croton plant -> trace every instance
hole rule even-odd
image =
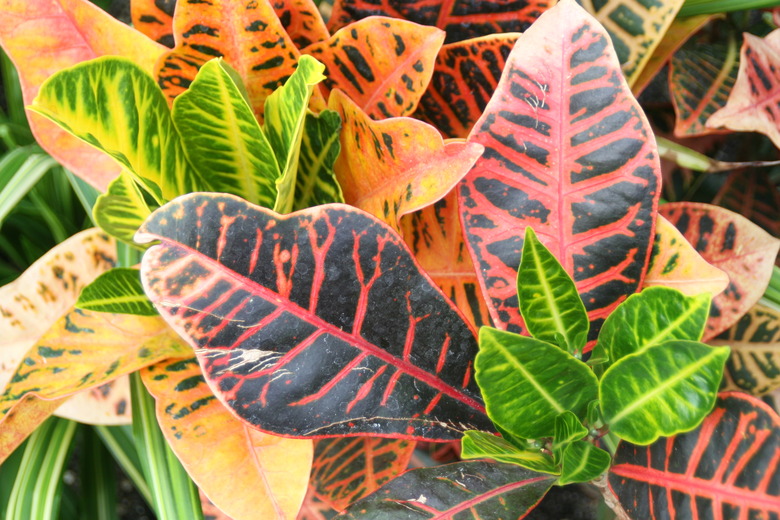
[[[757,396],[780,387],[780,311],[762,299],[780,247],[768,212],[731,212],[754,179],[730,178],[716,205],[692,202],[662,203],[662,159],[702,159],[687,148],[659,139],[635,97],[667,62],[678,136],[722,134],[726,129],[763,132],[780,146],[776,107],[780,82],[780,32],[757,36],[733,32],[712,46],[699,40],[721,19],[677,17],[683,0],[560,0],[421,2],[336,0],[327,23],[312,0],[132,0],[132,28],[83,0],[2,0],[0,42],[19,70],[32,129],[41,147],[101,193],[91,210],[96,226],[62,243],[1,291],[0,462],[53,413],[94,424],[126,424],[132,411],[126,375],[137,372],[156,401],[156,417],[173,452],[205,496],[230,518],[491,519],[525,518],[553,485],[593,482],[619,518],[777,518],[780,513],[780,417]],[[452,443],[461,456],[454,463],[422,466],[409,463],[419,443]]]

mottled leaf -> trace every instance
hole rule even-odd
[[[327,69],[324,85],[328,91],[338,87],[367,114],[375,119],[412,115],[431,78],[434,62],[445,37],[444,32],[435,28],[422,26],[407,21],[381,17],[370,17],[351,24],[335,33],[329,40],[305,48],[302,52],[313,56],[326,65]]]
[[[696,249],[706,261],[726,272],[730,280],[728,287],[723,293],[715,296],[704,336],[704,341],[731,327],[762,296],[771,276],[772,270],[780,245],[780,241],[772,237],[742,216],[722,208],[705,204],[680,202],[664,204],[659,210],[684,236]]]
[[[307,490],[313,452],[312,440],[279,438],[258,432],[233,416],[216,398],[207,385],[196,359],[190,357],[165,360],[145,368],[141,373],[145,385],[156,401],[156,414],[162,430],[170,446],[190,476],[211,501],[234,520],[293,518],[300,507]]]
[[[155,62],[166,49],[135,30],[116,20],[87,0],[8,0],[3,3],[3,12],[0,18],[0,44],[15,64],[21,81],[25,104],[32,103],[43,81],[56,71],[104,55],[117,55],[129,58],[150,73]],[[119,174],[120,169],[112,159],[75,138],[45,119],[30,115],[31,128],[41,146],[62,164],[86,181],[103,191],[111,180]]]
[[[263,430],[290,436],[381,435],[422,439],[451,440],[467,429],[492,429],[481,402],[471,366],[477,348],[474,335],[452,305],[418,269],[403,241],[381,222],[350,206],[326,205],[283,216],[228,195],[193,194],[178,198],[154,213],[135,237],[142,242],[162,241],[145,252],[141,275],[148,295],[169,323],[193,344],[212,390],[234,413]]]
[[[286,31],[297,47],[301,49],[313,43],[326,40],[330,35],[316,2],[312,0],[275,0],[272,5],[277,16],[282,23]]]
[[[140,188],[131,174],[123,170],[109,185],[107,191],[98,197],[93,210],[93,218],[96,224],[102,228],[105,232],[114,237],[125,242],[132,243],[133,236],[144,220],[151,214],[151,210]]]
[[[347,203],[370,213],[398,230],[400,217],[431,204],[444,197],[469,170],[482,153],[482,145],[459,142],[444,142],[435,127],[409,118],[395,118],[374,122],[340,91],[336,90],[331,93],[329,106],[340,114],[344,125],[341,134],[341,153],[335,164],[336,175]]]
[[[335,111],[325,110],[317,115],[308,112],[304,126],[304,132],[301,144],[293,209],[298,210],[322,204],[345,201],[333,168],[341,149],[339,137],[341,129],[341,119]]]
[[[131,268],[115,268],[104,273],[84,288],[75,304],[76,308],[98,312],[106,312],[144,316],[157,316],[157,311],[146,296],[141,283],[138,270]]]
[[[530,470],[557,475],[560,474],[560,469],[556,467],[552,457],[540,449],[533,449],[529,447],[519,447],[505,439],[486,432],[476,431],[467,431],[462,440],[462,451],[461,455],[463,459],[476,459],[489,458],[500,462],[518,465]]]
[[[302,506],[297,516],[297,520],[329,520],[336,516],[339,513],[328,504],[317,497],[311,484]]]
[[[731,172],[712,201],[712,204],[731,210],[747,218],[775,237],[780,237],[780,194],[774,181],[766,169],[748,169]]]
[[[174,12],[176,4],[176,0],[130,0],[130,14],[133,27],[155,41],[168,47],[174,47],[174,39],[172,29]]]

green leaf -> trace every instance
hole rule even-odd
[[[586,441],[577,441],[568,445],[563,455],[561,476],[558,480],[559,485],[581,482],[588,482],[597,478],[610,468],[611,458],[609,453],[601,449]]]
[[[137,315],[144,316],[154,316],[158,314],[156,310],[145,294],[140,279],[139,270],[130,268],[114,268],[102,274],[83,289],[76,304],[77,308],[94,311]]]
[[[588,430],[584,427],[579,419],[571,411],[566,411],[559,415],[555,420],[554,442],[552,448],[554,460],[556,464],[560,464],[563,455],[567,447],[574,442],[584,438],[588,434]],[[590,410],[590,402],[588,407]]]
[[[93,219],[97,225],[110,235],[127,243],[133,244],[133,236],[142,223],[151,213],[151,209],[147,204],[141,191],[130,173],[122,169],[119,176],[110,183],[106,192],[98,197],[92,212]]]
[[[181,194],[197,191],[208,191],[209,185],[187,161],[178,135],[175,130],[165,98],[153,78],[129,59],[109,56],[81,63],[57,73],[44,82],[30,109],[50,119],[67,131],[108,154],[128,170],[139,183],[160,202],[172,199]]]
[[[608,369],[601,380],[599,390],[603,414],[611,432],[632,443],[644,445],[651,443],[661,436],[669,436],[688,431],[696,427],[714,406],[718,387],[722,379],[724,365],[730,354],[729,347],[710,347],[698,342],[682,340],[674,340],[649,347],[637,353],[623,357]]]
[[[44,152],[36,145],[17,148],[4,155],[0,163],[0,224],[17,204],[47,172],[58,164],[54,159]]]
[[[640,293],[632,295],[609,315],[602,326],[593,355],[597,359],[602,357],[608,360],[600,369],[605,370],[613,363],[626,356],[652,346],[671,340],[686,340],[697,341],[701,339],[708,316],[712,297],[708,292],[690,298],[677,290],[659,286],[645,289]]]
[[[273,210],[282,213],[290,212],[293,208],[299,154],[304,131],[304,124],[308,108],[308,103],[315,85],[325,79],[324,72],[325,66],[311,56],[303,55],[299,60],[297,68],[285,84],[272,93],[266,100],[264,108],[265,121],[263,129],[273,149],[280,167],[280,176],[276,179],[277,197]]]
[[[537,339],[555,344],[576,356],[580,355],[587,340],[589,321],[586,310],[580,298],[574,283],[555,257],[539,240],[531,227],[526,227],[521,262],[518,271],[517,283],[519,307],[525,323],[532,336]]]
[[[231,74],[229,65],[221,59],[215,59],[206,63],[200,70],[189,88],[175,99],[173,106],[173,121],[180,135],[189,161],[207,176],[212,190],[237,195],[252,203],[271,208],[275,203],[277,192],[275,182],[281,173],[273,150],[242,93],[235,74]]]
[[[340,152],[340,145],[339,136],[341,128],[341,119],[337,112],[330,110],[325,110],[317,116],[309,112],[306,117],[305,129],[301,146],[295,196],[294,209],[297,210],[322,204],[336,202],[344,202],[342,191],[336,179],[333,166]]]
[[[501,462],[515,464],[531,470],[558,475],[560,472],[549,455],[542,452],[539,448],[535,449],[528,447],[523,448],[516,446],[505,439],[489,433],[475,430],[470,430],[464,433],[461,443],[462,448],[461,455],[462,459],[472,459],[489,458]]]
[[[475,359],[476,379],[483,395],[489,417],[512,435],[527,439],[533,439],[554,435],[556,417],[567,410],[571,411],[578,417],[584,417],[589,402],[597,398],[597,379],[587,366],[564,351],[549,343],[488,327],[481,327],[479,334],[479,352]]]

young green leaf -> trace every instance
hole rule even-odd
[[[526,230],[523,244],[522,259],[518,270],[517,283],[519,307],[525,323],[532,336],[537,339],[555,344],[576,356],[581,354],[586,342],[589,328],[588,316],[573,281],[555,257],[538,239],[530,225]]]
[[[569,411],[565,411],[556,418],[555,425],[554,439],[552,448],[554,459],[556,464],[560,464],[564,453],[568,446],[574,442],[584,438],[588,434],[588,430],[582,424],[575,414]]]
[[[173,121],[181,137],[188,160],[202,172],[208,172],[210,186],[215,191],[235,194],[254,204],[270,207],[274,205],[277,193],[275,182],[281,172],[273,150],[242,93],[240,81],[223,60],[215,59],[203,65],[189,88],[175,99],[172,113]]]
[[[106,233],[127,243],[133,243],[133,236],[145,219],[151,214],[151,210],[145,200],[143,194],[130,173],[123,169],[119,176],[110,183],[107,191],[98,197],[92,212],[95,223],[101,227]]]
[[[149,300],[144,292],[140,279],[139,270],[130,268],[115,268],[102,274],[90,284],[83,289],[76,304],[76,308],[100,312],[106,312],[144,316],[157,316],[157,311]]]
[[[611,432],[635,444],[645,445],[654,441],[660,436],[669,436],[694,429],[714,406],[718,387],[722,379],[724,365],[730,354],[728,346],[714,348],[698,342],[682,340],[673,340],[649,347],[639,352],[623,357],[607,370],[600,382],[599,392],[603,413]]]
[[[557,483],[560,485],[579,482],[587,482],[595,479],[609,469],[611,461],[611,456],[605,451],[584,440],[579,440],[567,446],[563,454],[562,467],[561,475]]]
[[[488,416],[496,423],[513,435],[527,439],[533,439],[554,435],[556,417],[567,410],[571,411],[578,417],[585,417],[588,403],[597,397],[597,379],[589,368],[566,352],[549,343],[488,327],[481,327],[479,335],[479,352],[475,359],[476,379],[485,400]]]
[[[341,119],[337,112],[326,109],[318,115],[307,113],[306,118],[304,132],[300,153],[294,203],[295,210],[333,202],[344,202],[343,194],[335,175],[333,167],[341,149],[339,137],[341,126]]]
[[[293,207],[300,148],[304,132],[304,124],[309,102],[314,86],[325,78],[323,74],[325,66],[312,57],[304,54],[300,59],[296,70],[283,86],[274,91],[265,101],[265,121],[263,129],[275,153],[280,170],[279,176],[276,180],[277,194],[274,210],[281,213],[288,213]]]
[[[593,352],[594,358],[604,357],[608,359],[604,369],[627,355],[670,340],[684,340],[697,341],[701,339],[706,323],[710,307],[711,296],[708,292],[689,298],[677,290],[659,286],[648,288],[639,293],[632,295],[607,317],[599,334],[598,342]]]
[[[531,470],[558,475],[560,471],[550,456],[539,449],[533,449],[529,447],[523,448],[516,446],[504,438],[485,432],[474,430],[468,430],[461,441],[461,458],[469,459],[489,458],[501,462],[515,464]]]

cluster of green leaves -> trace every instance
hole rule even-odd
[[[611,455],[597,444],[608,434],[640,445],[650,444],[661,436],[670,436],[695,429],[713,408],[730,348],[711,347],[699,342],[703,333],[712,297],[707,293],[690,298],[675,290],[662,287],[649,288],[628,298],[605,321],[589,362],[582,362],[589,324],[585,308],[570,276],[529,227],[526,231],[517,282],[520,311],[532,338],[488,327],[480,329],[480,352],[475,360],[476,378],[485,399],[488,415],[504,437],[469,430],[461,443],[463,457],[469,459],[486,457],[558,476],[558,484],[595,480],[609,468]]]

